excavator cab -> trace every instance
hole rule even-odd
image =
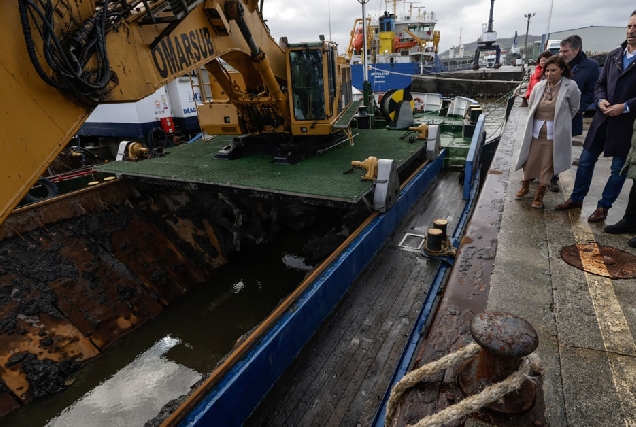
[[[338,70],[338,58],[336,44],[321,41],[312,43],[286,44],[288,90],[291,116],[291,135],[328,135],[333,132],[332,126],[339,112],[340,76]]]

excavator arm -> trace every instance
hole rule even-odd
[[[3,41],[0,56],[0,114],[3,131],[0,142],[2,183],[0,190],[0,224],[4,220],[75,134],[97,104],[137,101],[151,94],[167,82],[203,66],[215,73],[215,78],[230,79],[216,59],[221,58],[241,73],[244,86],[232,99],[216,102],[217,106],[227,102],[237,109],[235,127],[212,127],[216,129],[229,129],[227,133],[264,132],[291,132],[294,128],[286,82],[289,77],[288,53],[273,40],[258,10],[256,0],[119,0],[85,1],[19,0],[0,2],[0,36]],[[274,122],[255,130],[239,112],[250,108],[256,112],[265,107],[276,112]],[[336,101],[327,108],[330,124],[336,119]],[[213,114],[214,120],[227,120],[227,116]],[[232,87],[232,81],[224,81],[227,88]]]

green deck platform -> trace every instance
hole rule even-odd
[[[360,180],[365,170],[357,169],[346,175],[353,160],[361,161],[372,155],[380,159],[394,159],[399,170],[415,158],[425,147],[421,140],[409,143],[408,138],[400,139],[406,132],[402,130],[369,130],[353,129],[354,145],[350,146],[348,140],[338,146],[304,160],[294,165],[273,164],[273,156],[255,155],[233,160],[215,159],[215,154],[232,140],[232,136],[219,136],[207,141],[199,141],[166,149],[164,157],[134,162],[113,162],[100,165],[97,170],[123,176],[141,178],[151,182],[167,181],[199,184],[227,188],[251,190],[257,192],[283,194],[318,200],[357,203],[373,188],[373,182]]]
[[[207,141],[199,141],[166,149],[164,157],[134,162],[112,162],[98,166],[97,171],[138,178],[155,183],[167,181],[235,189],[244,189],[259,193],[292,195],[306,199],[357,203],[373,190],[373,182],[360,180],[365,170],[358,169],[346,174],[351,168],[351,160],[361,161],[372,155],[380,159],[394,159],[399,172],[426,149],[422,141],[409,142],[409,137],[404,130],[372,129],[359,129],[353,128],[354,145],[350,146],[348,141],[293,165],[274,164],[272,155],[253,155],[234,160],[215,159],[215,154],[222,148],[230,144],[234,136],[219,136]],[[447,149],[444,167],[462,168],[472,139],[462,137],[463,118],[442,116],[437,113],[426,113],[417,117],[415,125],[422,122],[440,125],[441,147]],[[345,112],[337,124],[339,128],[348,127],[359,105],[359,101]]]
[[[457,116],[440,116],[435,113],[424,113],[416,117],[416,123],[420,123],[424,122],[430,124],[436,124],[440,126],[441,140],[441,147],[447,151],[443,166],[445,168],[463,168],[470,146],[472,138],[464,138],[462,135],[464,122],[463,117]]]

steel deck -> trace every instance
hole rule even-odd
[[[369,130],[352,128],[354,145],[350,145],[343,131],[339,140],[340,144],[292,165],[275,164],[273,155],[252,155],[233,160],[215,159],[217,152],[232,142],[233,135],[217,136],[206,141],[201,140],[165,149],[165,156],[141,161],[111,162],[96,167],[97,171],[144,179],[155,184],[164,181],[191,186],[212,187],[223,189],[242,189],[267,195],[280,194],[299,197],[306,200],[357,203],[373,190],[373,182],[360,180],[365,170],[359,169],[351,170],[351,160],[361,161],[371,156],[381,159],[394,159],[399,173],[420,157],[425,148],[423,141],[412,139],[415,133],[402,130],[376,129]],[[462,167],[472,139],[461,136],[463,122],[461,118],[440,116],[436,113],[427,113],[419,116],[416,121],[440,125],[441,147],[449,149],[444,163],[445,167]],[[349,123],[356,108],[350,108],[337,124],[342,128]]]
[[[307,198],[334,200],[350,203],[357,203],[373,188],[373,182],[360,180],[365,170],[357,169],[350,173],[344,173],[351,169],[351,160],[361,161],[370,156],[395,160],[399,171],[419,156],[424,146],[421,141],[409,142],[408,138],[399,139],[406,133],[402,130],[368,130],[354,129],[354,145],[350,146],[346,138],[342,144],[293,165],[274,164],[272,155],[253,155],[234,160],[215,159],[215,154],[232,140],[232,136],[218,136],[210,140],[181,145],[165,149],[166,156],[135,162],[112,162],[97,167],[99,171],[132,177],[232,188],[246,189],[258,192],[286,194]]]

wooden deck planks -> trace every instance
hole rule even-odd
[[[464,205],[456,172],[443,172],[441,177],[436,180],[390,237],[365,271],[352,286],[319,330],[295,359],[245,425],[328,426],[369,425],[394,371],[438,266],[438,261],[424,258],[415,253],[397,247],[405,233],[425,234],[435,218],[449,219],[449,234],[455,228]]]

